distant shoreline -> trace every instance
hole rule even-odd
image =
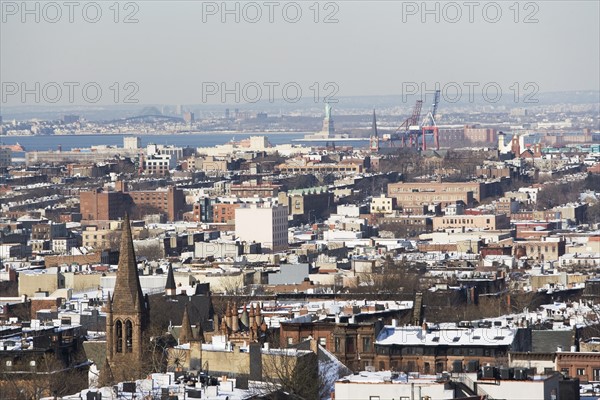
[[[91,136],[136,136],[169,135],[212,135],[216,134],[223,135],[247,135],[251,136],[270,135],[309,134],[312,132],[300,131],[200,131],[195,132],[156,132],[148,133],[150,132],[136,133],[89,133],[67,134],[37,135],[0,135],[0,139],[5,138],[34,137],[42,137],[46,138],[51,137],[68,137]]]

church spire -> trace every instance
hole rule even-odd
[[[374,137],[378,137],[377,125],[375,109],[373,109],[372,127],[371,134]]]
[[[370,140],[370,148],[371,152],[375,152],[375,153],[379,151],[379,140],[377,126],[376,116],[375,109],[373,109],[373,113],[372,124]]]
[[[176,295],[176,286],[175,282],[173,269],[172,265],[169,265],[168,273],[165,288],[165,295],[170,296]]]
[[[129,219],[126,214],[123,223],[119,261],[115,287],[109,307],[112,306],[111,312],[107,312],[106,325],[106,333],[107,337],[106,348],[107,358],[111,368],[115,381],[132,380],[142,376],[145,367],[143,361],[144,353],[143,346],[144,342],[143,333],[149,321],[149,303],[147,298],[143,296],[139,279]]]
[[[189,341],[193,339],[193,334],[188,313],[188,309],[187,304],[184,309],[181,328],[179,336],[179,344],[189,343]]]
[[[145,304],[139,280],[137,265],[130,225],[129,217],[127,213],[124,218],[120,248],[120,253],[112,306],[114,310],[134,312],[143,312]]]

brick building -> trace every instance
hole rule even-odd
[[[494,145],[497,141],[497,134],[495,129],[478,127],[472,126],[466,126],[464,129],[464,140],[473,143],[484,143]]]
[[[329,209],[334,203],[334,194],[329,191],[327,187],[316,187],[293,190],[286,192],[280,192],[278,196],[279,203],[288,206],[289,213],[294,219],[306,222],[310,222],[325,217],[328,213]]]
[[[355,371],[363,370],[368,366],[375,366],[375,341],[385,322],[397,318],[404,319],[408,317],[412,311],[411,309],[381,309],[382,305],[365,305],[363,306],[346,306],[343,310],[345,315],[336,320],[332,319],[313,321],[309,315],[304,315],[281,323],[279,335],[281,348],[297,345],[310,337],[315,339],[319,345],[331,352],[345,365]]]
[[[600,353],[596,352],[556,352],[556,367],[558,371],[569,377],[578,378],[583,382],[600,381]]]
[[[82,191],[80,194],[80,208],[83,220],[115,220],[120,218],[132,207],[131,198],[122,192],[105,192],[100,189],[96,189],[91,191]]]
[[[493,230],[506,229],[510,228],[510,220],[506,214],[493,215],[487,214],[481,215],[464,215],[432,217],[433,231],[438,230],[455,228],[476,229],[482,229]]]
[[[548,237],[541,240],[520,241],[516,241],[514,248],[516,249],[518,245],[522,246],[525,250],[528,258],[540,261],[554,261],[559,259],[559,257],[565,254],[565,242],[563,238]]]
[[[516,329],[497,327],[472,328],[468,327],[444,328],[430,327],[423,323],[423,326],[385,326],[378,335],[375,343],[376,353],[374,366],[379,370],[386,370],[391,369],[397,371],[418,372],[427,374],[445,371],[461,372],[465,370],[474,370],[473,365],[497,365],[507,363],[509,351],[531,351],[531,331],[527,329]]]
[[[83,348],[86,332],[83,327],[65,322],[62,326],[41,326],[38,320],[36,325],[31,321],[27,326],[23,324],[12,326],[2,330],[0,337],[0,397],[4,399],[37,398],[53,396],[55,398],[70,394],[87,388],[89,368],[91,364]]]
[[[126,192],[131,197],[134,207],[139,208],[144,207],[148,207],[149,211],[158,210],[166,215],[169,221],[174,221],[183,219],[183,212],[186,204],[183,190],[177,188],[170,185],[166,190],[154,190],[144,191]]]
[[[268,184],[262,183],[248,182],[244,182],[240,184],[232,184],[229,189],[231,196],[244,197],[258,197],[263,198],[272,197],[276,197],[279,191],[279,185]]]
[[[444,207],[450,204],[455,204],[458,200],[470,206],[475,201],[479,202],[483,198],[487,197],[485,182],[425,182],[409,183],[401,182],[388,184],[388,196],[396,198],[398,206],[412,206],[426,204],[439,203]]]
[[[226,223],[235,220],[235,210],[240,207],[241,203],[218,203],[213,205],[213,216],[212,221],[216,223]]]
[[[182,219],[185,206],[185,197],[182,190],[172,186],[168,187],[167,190],[154,190],[127,192],[122,184],[119,191],[103,191],[99,189],[80,193],[80,207],[83,220],[116,220],[121,218],[125,213],[138,211],[137,218],[147,214],[160,213],[164,213],[169,221],[173,221]]]

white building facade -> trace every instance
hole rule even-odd
[[[262,248],[274,252],[285,251],[288,247],[288,206],[269,203],[262,203],[260,204],[245,204],[235,210],[235,236],[240,240],[250,243],[254,242],[261,243]]]

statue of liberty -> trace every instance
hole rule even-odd
[[[329,103],[326,103],[325,106],[325,117],[326,119],[330,119],[331,117],[331,112],[332,108]]]

